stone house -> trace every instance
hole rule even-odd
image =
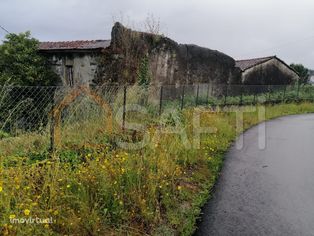
[[[156,84],[173,85],[203,83],[220,84],[239,82],[240,75],[239,71],[235,66],[235,60],[231,57],[218,51],[205,48],[194,45],[179,44],[171,39],[162,36],[146,33],[133,31],[124,27],[120,23],[116,23],[112,29],[111,40],[74,41],[60,42],[44,42],[40,43],[39,52],[46,56],[53,69],[60,77],[63,85],[71,86],[81,84],[95,84],[100,85],[106,83],[116,83],[120,84],[127,83],[136,83],[141,64],[145,58],[149,66],[148,73],[152,79],[151,83]]]
[[[151,84],[160,85],[175,85],[177,88],[183,84],[191,85],[201,83],[212,84],[210,86],[232,84],[249,84],[253,85],[274,84],[289,84],[299,79],[298,74],[289,66],[286,63],[275,56],[236,61],[231,57],[221,52],[198,46],[189,44],[180,44],[169,38],[159,35],[135,31],[124,27],[121,23],[117,23],[112,27],[111,40],[74,41],[62,42],[42,42],[39,48],[39,52],[46,56],[55,72],[60,76],[63,85],[72,86],[82,84],[95,84],[99,85],[111,83],[124,84],[126,83],[133,84],[138,82],[139,72],[145,69],[144,74],[148,75]]]
[[[236,61],[236,67],[240,68],[241,72],[241,79],[243,84],[252,85],[279,85],[288,84],[292,83],[296,81],[300,78],[297,72],[288,65],[282,60],[275,56],[271,56],[269,57],[257,58],[245,60],[240,60]]]
[[[110,40],[93,40],[91,41],[77,41],[55,42],[44,42],[40,43],[39,50],[40,53],[47,57],[48,60],[56,74],[60,76],[63,85],[71,86],[79,84],[91,84],[97,72],[99,62],[98,61],[102,50],[106,48],[110,45]]]

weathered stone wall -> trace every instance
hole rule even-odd
[[[85,53],[65,52],[59,53],[54,53],[45,54],[49,61],[54,71],[61,79],[63,85],[68,85],[68,82],[66,78],[66,66],[72,66],[73,70],[73,79],[75,85],[82,84],[90,84],[94,80],[98,64],[99,55],[91,52]]]
[[[297,81],[300,77],[295,72],[281,61],[275,58],[264,63],[253,67],[247,70],[242,73],[242,80],[244,84],[253,85],[277,85],[290,84]]]
[[[136,83],[142,59],[147,59],[149,63],[149,73],[153,84],[165,84],[176,85],[183,84],[206,83],[223,84],[240,82],[240,70],[236,68],[234,59],[220,52],[201,47],[194,45],[179,44],[168,38],[152,34],[133,31],[124,27],[120,23],[116,23],[112,30],[112,37],[111,46],[104,50],[103,59],[101,65],[101,75],[97,78],[96,83],[109,83],[113,82],[124,83]]]

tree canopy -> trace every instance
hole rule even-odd
[[[18,34],[11,33],[6,35],[5,39],[0,46],[0,84],[5,84],[5,83],[24,86],[46,86],[55,84],[57,80],[56,74],[51,70],[46,60],[43,56],[38,53],[39,41],[31,36],[30,31]]]
[[[299,64],[291,64],[290,67],[292,68],[299,74],[301,83],[305,84],[309,82],[309,69],[304,66],[305,65]]]

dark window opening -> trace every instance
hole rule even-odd
[[[67,85],[72,86],[70,87],[74,86],[73,71],[73,66],[66,66],[66,81]]]

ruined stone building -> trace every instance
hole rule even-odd
[[[54,70],[60,77],[63,84],[71,86],[79,84],[94,84],[99,85],[111,83],[124,84],[133,84],[138,82],[139,74],[141,73],[148,77],[150,84],[165,85],[174,85],[177,87],[183,84],[192,84],[205,83],[214,85],[219,84],[288,84],[299,79],[297,73],[284,62],[275,56],[270,57],[236,61],[231,57],[218,51],[205,48],[196,45],[184,44],[180,44],[164,36],[141,32],[134,31],[125,27],[117,22],[112,29],[111,40],[78,41],[62,42],[44,42],[40,44],[40,52],[45,55],[51,64]]]
[[[73,86],[79,84],[88,84],[92,82],[97,72],[97,68],[99,63],[99,58],[101,55],[101,51],[110,45],[110,40],[94,40],[92,41],[81,41],[59,42],[44,42],[40,43],[39,52],[46,56],[53,69],[60,77],[63,85]]]
[[[243,60],[236,61],[236,67],[241,68],[241,79],[243,84],[252,85],[276,85],[289,84],[295,82],[299,79],[299,76],[295,70],[294,70],[282,60],[275,56],[269,56],[271,57],[257,58],[253,59]]]
[[[152,34],[134,31],[124,27],[120,23],[116,23],[112,30],[111,41],[111,45],[103,51],[105,55],[102,65],[104,69],[101,77],[98,78],[98,83],[105,83],[105,81],[135,83],[138,75],[138,71],[141,71],[141,65],[145,62],[149,65],[148,72],[151,78],[151,83],[155,84],[172,85],[206,83],[223,84],[240,82],[240,70],[235,67],[235,60],[231,57],[218,51],[205,48],[194,45],[180,44],[166,37]]]
[[[88,84],[93,83],[97,84],[112,83],[116,83],[120,84],[127,83],[136,83],[137,77],[143,61],[147,60],[149,76],[153,84],[175,85],[184,84],[207,83],[224,84],[228,83],[239,82],[240,71],[235,66],[235,60],[231,57],[217,51],[192,45],[179,44],[172,40],[162,36],[146,33],[133,31],[124,27],[120,23],[116,23],[112,30],[112,40],[79,41],[59,42],[41,42],[39,52],[46,56],[55,72],[59,75],[64,85]]]

